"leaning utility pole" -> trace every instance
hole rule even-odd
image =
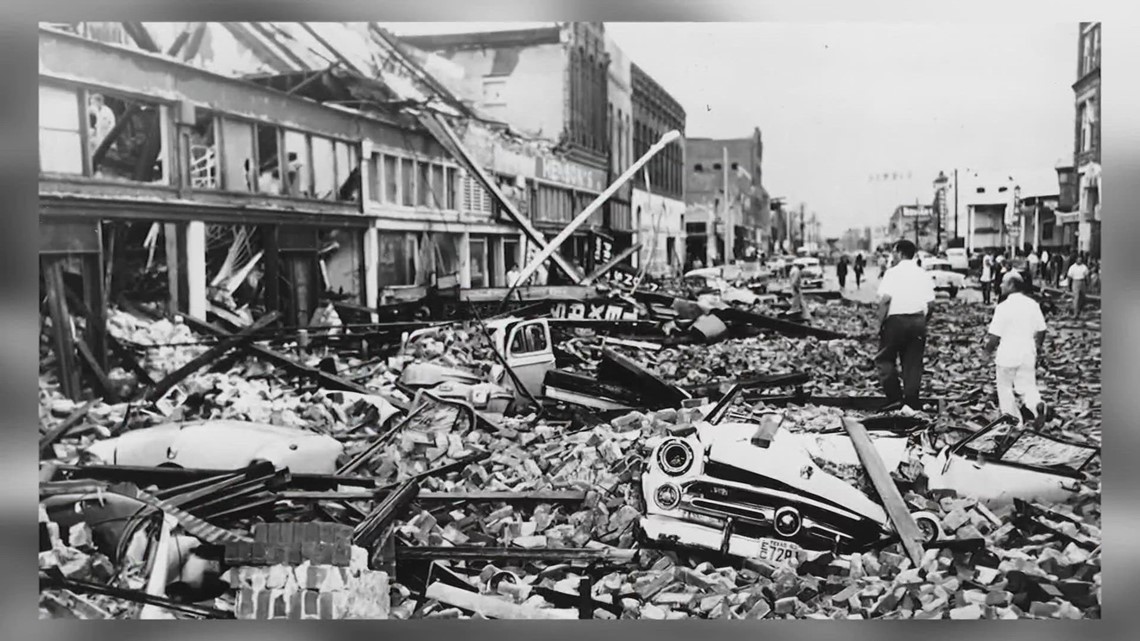
[[[735,259],[735,232],[730,198],[729,185],[729,179],[728,150],[725,146],[723,149],[723,160],[722,167],[724,199],[723,197],[724,225],[724,264],[728,265],[731,260]]]
[[[800,234],[799,238],[800,242],[800,248],[806,245],[805,225],[806,221],[805,209],[805,205],[801,202],[800,215]]]

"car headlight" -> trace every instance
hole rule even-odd
[[[796,508],[789,506],[785,506],[780,508],[774,513],[773,526],[777,533],[782,536],[790,538],[799,532],[802,526],[802,517],[800,513]]]
[[[672,476],[682,475],[690,469],[694,460],[693,448],[685,440],[673,439],[665,443],[659,448],[657,458],[658,464],[665,473]]]
[[[661,508],[665,510],[670,510],[674,509],[680,504],[681,496],[681,489],[676,485],[669,482],[658,487],[654,494],[655,503]]]

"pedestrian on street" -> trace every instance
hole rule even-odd
[[[861,288],[861,284],[864,271],[866,267],[866,262],[862,253],[856,255],[854,263],[854,273],[857,289]]]
[[[921,410],[919,397],[928,322],[935,298],[934,283],[929,273],[918,266],[915,260],[916,245],[908,240],[899,240],[893,249],[899,258],[897,264],[885,273],[878,289],[879,304],[878,308],[880,348],[874,359],[889,409],[901,403],[913,410]],[[901,389],[896,361],[901,361],[902,379]]]
[[[1058,287],[1062,276],[1062,267],[1064,263],[1064,257],[1061,252],[1057,251],[1052,255],[1051,260],[1050,281],[1053,287]]]
[[[792,264],[790,275],[790,280],[792,291],[792,311],[799,312],[805,320],[811,320],[811,314],[804,300],[802,283],[804,266],[800,264]]]
[[[1075,318],[1079,318],[1085,299],[1087,288],[1089,273],[1089,269],[1085,262],[1084,256],[1079,256],[1076,261],[1069,269],[1067,273],[1073,298],[1073,314]]]
[[[879,275],[879,279],[883,278],[888,268],[889,257],[883,253],[878,254]]]
[[[845,285],[847,277],[849,265],[847,255],[842,255],[839,260],[836,268],[839,285],[841,291],[845,289]]]
[[[1031,251],[1027,257],[1027,263],[1028,269],[1031,275],[1036,276],[1039,270],[1040,262],[1040,258],[1036,251]]]
[[[1001,283],[1007,268],[1007,262],[1003,254],[999,253],[994,260],[994,268],[992,273],[991,286],[992,293],[998,298],[999,304],[1002,298],[1001,289]]]
[[[521,274],[521,272],[516,264],[512,263],[511,267],[508,271],[506,275],[507,287],[514,287],[518,281]]]
[[[1048,250],[1043,249],[1041,256],[1039,270],[1039,275],[1043,281],[1048,281],[1048,272],[1050,265],[1051,256]]]
[[[1017,418],[1021,416],[1015,394],[1020,395],[1025,406],[1034,417],[1036,425],[1039,429],[1047,418],[1048,411],[1037,385],[1036,370],[1039,360],[1043,359],[1042,345],[1047,326],[1039,304],[1027,295],[1026,283],[1018,271],[1012,270],[1003,279],[1001,287],[1007,298],[997,306],[988,329],[988,336],[984,347],[987,352],[995,354],[996,381],[999,406],[1001,413]]]
[[[991,295],[994,267],[994,258],[987,253],[982,256],[982,269],[980,278],[980,282],[984,304],[988,306],[991,302]]]

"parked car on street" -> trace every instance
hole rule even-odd
[[[814,257],[802,257],[794,260],[793,264],[803,267],[803,274],[801,282],[803,289],[815,289],[822,288],[823,284],[823,271],[821,263],[819,259]]]
[[[954,270],[948,259],[932,258],[922,262],[923,268],[929,273],[934,281],[934,291],[946,291],[951,298],[955,298],[960,290],[965,287],[965,275]]]
[[[969,255],[965,248],[951,248],[946,250],[946,260],[950,263],[952,270],[960,272],[968,272],[970,265]]]

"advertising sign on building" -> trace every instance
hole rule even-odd
[[[576,189],[599,193],[606,188],[606,172],[601,169],[591,168],[568,161],[546,157],[537,157],[536,162],[536,176],[541,179]]]

